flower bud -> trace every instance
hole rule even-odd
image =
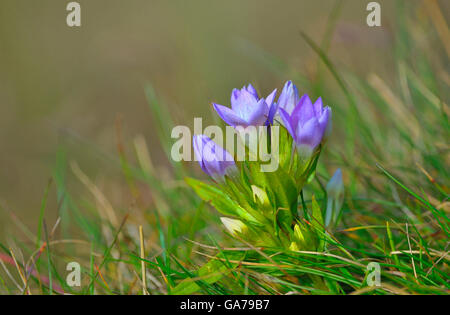
[[[232,235],[236,235],[238,233],[242,234],[246,232],[248,229],[248,228],[242,221],[225,217],[222,217],[220,218],[225,227]]]
[[[343,182],[341,169],[337,169],[336,171],[326,186],[327,196],[327,208],[326,213],[325,226],[327,226],[331,223],[336,223],[342,207],[344,199],[344,186]]]

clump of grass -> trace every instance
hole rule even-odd
[[[333,106],[334,134],[319,164],[317,179],[305,192],[305,206],[310,206],[312,194],[322,203],[326,202],[324,184],[334,169],[327,169],[324,164],[343,168],[346,191],[340,226],[334,234],[323,235],[329,245],[326,252],[285,251],[254,247],[244,241],[238,242],[223,231],[216,213],[198,198],[184,182],[185,177],[192,174],[192,166],[172,162],[169,156],[171,119],[163,103],[159,101],[150,84],[145,90],[162,146],[169,159],[163,171],[154,167],[145,140],[139,135],[132,143],[134,158],[126,153],[127,145],[119,140],[116,164],[123,172],[126,192],[135,201],[126,209],[115,209],[92,179],[62,152],[58,155],[52,182],[44,192],[38,232],[35,236],[12,215],[11,220],[26,235],[26,240],[12,236],[15,247],[0,244],[0,293],[30,294],[243,294],[449,294],[449,218],[450,204],[448,200],[449,130],[449,101],[448,44],[441,35],[449,32],[444,22],[436,18],[438,8],[431,2],[423,2],[430,15],[425,19],[416,19],[412,8],[399,8],[393,50],[396,68],[389,80],[373,73],[366,77],[359,77],[338,64],[328,53],[330,33],[320,45],[302,32],[298,40],[305,40],[318,57],[318,70],[311,78],[295,72],[279,59],[253,46],[248,51],[257,56],[283,78],[289,72],[309,92],[323,96],[327,103]],[[49,188],[56,189],[60,218],[54,224],[44,221]],[[66,263],[76,260],[82,269],[82,287],[69,287],[66,281]],[[68,186],[68,178],[77,178],[90,196],[82,199],[73,196]],[[367,281],[370,271],[367,267],[372,262],[380,264],[381,286],[369,286]],[[143,189],[151,191],[151,205],[146,207],[141,198]],[[76,239],[67,222],[78,224],[81,233]],[[329,31],[333,28],[336,17],[331,17]],[[62,230],[60,239],[56,237],[58,228]],[[423,37],[426,31],[437,35]]]

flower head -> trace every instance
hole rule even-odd
[[[193,140],[193,145],[195,154],[202,170],[210,176],[217,181],[222,181],[225,175],[229,175],[237,170],[235,163],[231,154],[208,137],[204,135],[194,135]]]
[[[213,106],[220,117],[228,124],[232,126],[241,126],[245,127],[250,126],[257,126],[264,125],[267,121],[272,122],[273,116],[268,115],[272,112],[275,114],[273,110],[271,111],[276,92],[275,90],[266,98],[259,98],[258,94],[253,86],[251,84],[239,90],[235,88],[232,92],[231,97],[231,108],[214,103]]]
[[[290,115],[283,107],[278,110],[286,128],[293,138],[297,147],[299,153],[302,158],[309,158],[313,152],[321,142],[324,137],[329,133],[331,126],[331,110],[328,106],[324,108],[321,97],[313,104],[309,96],[305,94],[299,101]]]

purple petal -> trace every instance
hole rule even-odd
[[[248,124],[245,120],[240,117],[231,109],[225,106],[213,103],[213,106],[216,111],[221,118],[229,125],[234,126],[247,126]]]
[[[313,105],[316,117],[318,117],[322,114],[323,108],[323,104],[322,99],[323,98],[319,97],[314,104],[315,105]]]
[[[286,128],[291,136],[295,139],[295,127],[292,123],[292,121],[291,117],[283,108],[279,108],[280,117],[282,118],[285,128]]]
[[[320,125],[320,126],[324,133],[324,137],[328,137],[331,132],[332,124],[332,119],[331,121],[332,113],[331,108],[327,106],[327,107],[324,108],[321,114],[322,115],[318,117],[318,121]]]
[[[199,163],[203,171],[216,180],[220,180],[225,175],[237,169],[232,156],[224,149],[218,145],[208,137],[204,135],[195,135],[193,139],[194,152],[199,160]]]
[[[212,164],[214,166],[218,161],[222,161],[219,158],[221,157],[217,155],[216,148],[217,145],[209,138],[205,136],[202,137],[207,138],[208,141],[204,142],[202,154],[202,158],[207,169],[210,169]]]
[[[285,84],[281,93],[278,100],[278,105],[279,107],[284,109],[287,113],[292,114],[292,112],[297,104],[299,100],[298,90],[296,86],[294,85],[292,81],[287,81]]]
[[[194,152],[196,156],[200,166],[203,171],[209,175],[210,175],[207,170],[204,164],[203,157],[203,148],[205,143],[207,143],[202,139],[206,138],[205,136],[201,135],[194,135],[193,140],[193,144]]]
[[[235,163],[231,155],[224,149],[208,138],[209,140],[204,147],[203,154],[204,164],[208,174],[216,180],[226,175],[228,168],[235,167]]]
[[[302,146],[307,145],[311,150],[311,151],[315,149],[320,143],[322,139],[323,135],[323,130],[321,130],[318,120],[314,117],[302,125],[299,121],[296,131],[295,141],[298,146]]]
[[[306,94],[302,96],[302,97],[292,113],[292,118],[296,125],[300,123],[300,125],[304,125],[307,122],[312,118],[315,117],[315,114],[312,102],[307,94]]]
[[[241,91],[235,88],[235,89],[232,90],[231,97],[231,106],[233,110],[238,106],[238,102],[241,92]]]
[[[242,102],[251,104],[252,103],[257,102],[259,99],[257,95],[253,94],[253,92],[251,91],[247,91],[246,89],[242,89],[241,92],[240,97],[242,101]]]
[[[243,88],[244,89],[251,94],[257,99],[259,98],[258,94],[256,90],[253,86],[252,84],[248,84],[248,86]]]
[[[276,95],[277,89],[275,89],[272,93],[267,96],[265,100],[269,108],[268,120],[267,120],[269,124],[273,124],[273,120],[277,111],[278,107],[277,103],[274,102],[274,99]]]
[[[265,99],[266,104],[270,107],[272,106],[274,99],[276,95],[277,89],[274,89]]]
[[[234,112],[245,121],[248,121],[253,112],[258,101],[258,99],[254,97],[254,95],[250,93],[245,90],[241,90],[241,92],[239,98],[236,103],[236,105],[233,109]]]
[[[273,125],[275,116],[278,110],[278,104],[274,102],[273,102],[271,106],[269,108],[268,123],[272,125]]]
[[[264,99],[262,99],[254,106],[253,111],[249,116],[248,119],[248,124],[250,125],[257,126],[264,125],[268,118],[269,112],[269,108],[266,103]]]

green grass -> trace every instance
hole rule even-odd
[[[417,19],[415,11],[398,1],[398,18],[394,30],[392,53],[396,67],[389,78],[383,78],[375,73],[363,78],[348,70],[329,54],[330,39],[338,16],[331,16],[324,40],[315,40],[300,32],[297,40],[306,42],[317,55],[317,67],[314,75],[306,76],[278,58],[249,43],[240,42],[239,48],[283,79],[288,75],[314,97],[322,96],[333,109],[333,133],[319,161],[316,179],[305,190],[305,205],[309,208],[313,194],[324,211],[325,195],[323,188],[337,166],[342,168],[345,180],[346,196],[340,224],[333,234],[322,236],[328,240],[327,252],[296,252],[256,247],[243,241],[235,240],[224,231],[216,211],[201,201],[184,181],[186,176],[199,177],[194,164],[174,163],[169,157],[171,141],[169,132],[173,124],[166,106],[149,84],[144,86],[149,106],[149,117],[156,126],[163,150],[168,157],[164,170],[152,166],[150,150],[141,139],[122,139],[121,127],[118,121],[118,152],[112,163],[123,171],[123,190],[134,202],[125,209],[115,209],[101,191],[66,154],[62,148],[56,160],[52,182],[44,189],[37,236],[13,216],[11,220],[25,237],[11,236],[16,246],[10,249],[6,244],[0,244],[0,294],[41,294],[142,294],[141,261],[145,262],[147,273],[147,291],[152,294],[448,294],[450,288],[449,265],[449,151],[450,127],[448,119],[449,86],[448,55],[437,25],[429,19]],[[69,261],[78,261],[82,268],[82,286],[71,288],[64,282],[67,274],[65,267]],[[59,218],[56,226],[45,220],[47,200],[54,197],[52,189],[56,190]],[[371,262],[379,263],[381,268],[381,286],[367,286],[367,265]],[[72,196],[69,181],[80,181],[84,188],[85,196]],[[145,259],[140,257],[138,225],[144,225]],[[151,205],[147,207],[142,198],[144,192],[151,192]],[[15,265],[11,249],[18,259]],[[304,207],[300,201],[299,208],[302,214]]]

